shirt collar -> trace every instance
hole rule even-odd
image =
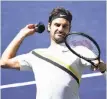
[[[59,44],[51,44],[49,48],[47,48],[51,51],[58,52],[63,52],[66,51],[64,52],[68,51],[68,49],[65,44],[66,43],[61,43]]]

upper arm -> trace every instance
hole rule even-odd
[[[21,70],[32,70],[31,64],[29,63],[29,59],[30,55],[28,54],[22,54],[24,55],[20,55],[10,59],[4,61],[3,63],[3,60],[1,65],[3,65],[1,67],[5,68],[9,68]]]
[[[4,68],[9,68],[16,69],[20,70],[20,65],[19,61],[13,58],[14,59],[10,59],[3,61],[5,60],[1,60],[0,63],[1,67]]]

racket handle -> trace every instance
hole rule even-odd
[[[102,62],[99,63],[101,64],[98,64],[99,71],[102,73],[104,73],[106,70],[106,64]]]

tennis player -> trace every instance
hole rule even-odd
[[[34,24],[29,24],[27,25],[23,28],[20,31],[9,45],[2,55],[0,62],[1,66],[4,68],[11,68],[21,70],[29,70],[33,71],[35,76],[37,88],[37,92],[36,99],[79,99],[79,93],[78,91],[80,83],[83,70],[88,66],[90,69],[91,64],[82,59],[78,57],[74,54],[70,52],[67,48],[64,43],[64,39],[66,35],[70,32],[72,20],[72,14],[67,10],[61,7],[57,7],[59,8],[54,8],[50,14],[48,24],[48,32],[50,33],[50,37],[51,43],[49,48],[35,49],[28,53],[22,55],[16,56],[17,51],[24,39],[29,36],[34,34],[36,30],[36,25]],[[97,67],[97,62],[96,61],[97,70],[98,68],[101,72],[105,71],[106,67],[105,64],[102,69],[100,64]],[[87,51],[83,53],[88,53],[88,51]]]

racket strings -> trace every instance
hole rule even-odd
[[[94,41],[92,41],[88,38],[82,35],[74,34],[70,35],[68,35],[66,39],[67,44],[69,45],[70,49],[72,49],[78,54],[86,58],[91,58],[89,59],[93,58],[96,58],[99,54],[98,48],[96,46],[93,42]]]

